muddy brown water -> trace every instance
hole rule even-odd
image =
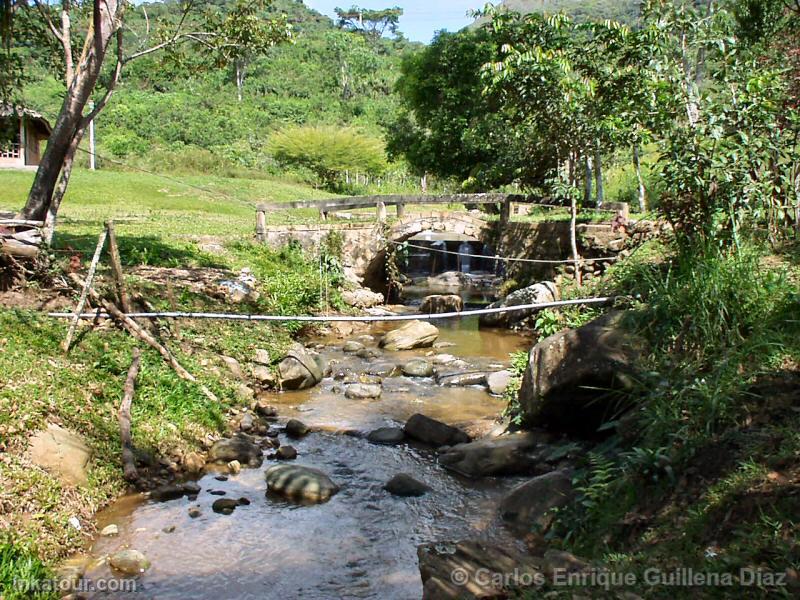
[[[101,558],[128,546],[144,553],[153,566],[136,580],[137,589],[134,593],[93,594],[92,598],[224,599],[289,598],[361,598],[402,599],[421,598],[422,588],[415,549],[420,543],[474,538],[504,544],[516,543],[497,521],[497,503],[515,479],[466,480],[439,467],[434,452],[418,445],[377,446],[351,434],[387,425],[400,425],[416,411],[453,424],[497,417],[504,405],[481,388],[442,388],[431,379],[386,378],[381,399],[364,401],[346,399],[331,378],[309,391],[275,394],[274,401],[284,420],[293,416],[322,429],[301,440],[288,440],[281,434],[281,442],[293,444],[300,454],[295,462],[326,471],[342,490],[324,505],[302,506],[266,495],[264,472],[272,461],[219,482],[210,474],[197,481],[203,489],[195,502],[186,498],[162,503],[146,501],[137,496],[123,498],[98,516],[99,528],[112,523],[119,525],[119,537],[96,539],[89,552],[99,563],[87,572],[87,579],[118,577]],[[505,332],[479,331],[476,323],[465,320],[458,323],[439,323],[442,340],[456,345],[436,352],[450,353],[480,367],[507,364],[509,353],[527,346],[526,338]],[[433,490],[421,498],[397,498],[382,489],[385,482],[398,473],[407,473],[430,486]],[[389,353],[372,362],[341,354],[339,345],[322,350],[325,357],[362,371],[375,361],[399,362],[426,354],[429,350]],[[223,490],[230,499],[244,497],[251,501],[228,516],[212,513],[213,490]],[[189,518],[188,508],[199,505],[201,517]],[[377,338],[387,327],[370,330]]]

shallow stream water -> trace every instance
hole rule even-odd
[[[422,588],[415,549],[420,543],[475,538],[506,544],[516,543],[497,522],[497,503],[515,479],[466,480],[439,467],[433,450],[411,444],[396,446],[375,446],[357,435],[385,425],[400,425],[417,411],[454,425],[496,418],[504,404],[481,388],[443,388],[432,379],[386,378],[380,400],[347,400],[333,378],[308,391],[275,394],[274,402],[283,420],[294,417],[319,430],[300,440],[280,439],[298,449],[296,463],[324,470],[342,489],[326,504],[305,507],[265,495],[264,471],[273,463],[266,459],[262,468],[245,470],[221,483],[210,473],[198,481],[203,490],[194,502],[185,498],[163,503],[147,502],[136,496],[124,498],[99,515],[99,527],[115,523],[121,533],[116,537],[97,539],[89,552],[99,558],[128,546],[143,552],[153,566],[137,580],[136,593],[94,594],[93,598],[223,599],[274,598],[359,598],[404,599],[421,598]],[[461,357],[478,368],[508,364],[508,353],[526,346],[526,339],[513,333],[478,331],[477,323],[469,319],[439,324],[441,340],[456,345],[437,351]],[[374,362],[404,362],[431,350],[389,353],[370,361],[341,353],[342,340],[318,340],[328,344],[321,352],[325,358],[363,372]],[[383,485],[397,473],[406,473],[430,486],[433,490],[421,498],[397,498],[384,491]],[[228,516],[212,513],[210,490],[223,490],[229,498],[245,497],[252,502]],[[119,577],[102,561],[86,574],[88,578]],[[192,519],[187,511],[198,505],[203,515]],[[369,331],[377,338],[386,327]]]

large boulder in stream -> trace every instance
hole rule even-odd
[[[209,462],[227,463],[234,461],[254,467],[260,466],[263,460],[261,448],[255,443],[251,437],[243,433],[238,433],[232,437],[215,442],[209,451]]]
[[[469,443],[456,445],[443,451],[439,456],[439,462],[446,468],[471,478],[505,475],[533,474],[541,461],[534,451],[539,444],[549,439],[549,435],[530,432],[511,434],[494,438],[487,438]]]
[[[519,394],[519,400],[529,424],[553,430],[587,436],[596,435],[599,426],[617,416],[624,407],[620,393],[630,389],[635,371],[635,359],[642,351],[642,343],[637,337],[622,327],[624,312],[613,311],[579,328],[560,332],[541,341],[531,350]]]
[[[322,471],[312,468],[299,465],[280,464],[269,468],[265,473],[265,477],[268,488],[268,492],[277,494],[293,500],[315,503],[326,502],[341,489]]]
[[[288,390],[301,390],[316,386],[323,378],[324,366],[318,356],[310,354],[301,344],[294,344],[285,357],[278,365],[278,375],[282,388]]]
[[[559,299],[558,289],[553,282],[541,282],[515,291],[503,298],[489,305],[489,309],[553,302]],[[524,309],[494,314],[482,315],[478,319],[481,326],[492,327],[509,327],[525,319],[535,313],[539,309]]]
[[[417,550],[420,573],[423,585],[423,600],[467,600],[510,597],[509,590],[521,590],[527,587],[541,586],[545,581],[535,558],[520,553],[506,546],[494,546],[475,541],[436,542],[420,545]]]
[[[456,312],[460,312],[464,309],[463,299],[458,295],[453,294],[449,295],[430,295],[424,298],[419,308],[419,312],[425,314],[436,314]]]
[[[380,342],[380,346],[389,351],[398,351],[429,347],[436,341],[439,335],[439,330],[433,325],[423,321],[415,320],[409,322],[401,327],[386,333]]]
[[[447,446],[465,443],[469,443],[470,439],[466,433],[456,428],[421,414],[414,414],[408,420],[404,428],[405,435],[435,447]]]

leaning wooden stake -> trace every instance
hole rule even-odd
[[[575,273],[575,280],[579,288],[582,284],[581,262],[577,247],[577,199],[573,193],[571,201],[570,237],[570,242]]]
[[[108,234],[108,230],[103,230],[99,236],[96,248],[89,270],[86,280],[83,286],[80,298],[75,310],[74,316],[69,328],[67,336],[62,346],[65,353],[69,352],[70,348],[80,317],[83,312],[90,290],[104,245]]]
[[[135,391],[135,384],[138,374],[140,366],[140,352],[139,348],[133,348],[132,361],[128,373],[124,388],[124,395],[119,410],[118,416],[122,448],[122,457],[124,476],[127,481],[134,481],[138,478],[138,474],[135,463],[131,433],[131,406]]]
[[[211,400],[217,402],[218,398],[205,386],[199,383],[196,378],[181,365],[166,347],[159,343],[154,337],[121,311],[113,303],[103,300],[95,290],[90,289],[90,296],[98,303],[114,318],[119,321],[130,334],[144,342],[158,351],[167,363],[171,366],[178,376],[185,380],[199,385],[204,394]],[[78,275],[73,273],[69,276],[76,284],[80,285],[84,283]]]
[[[106,221],[106,228],[108,235],[109,247],[112,270],[116,285],[118,296],[123,312],[128,313],[132,312],[128,294],[124,281],[121,263],[121,259],[117,242],[113,220]]]

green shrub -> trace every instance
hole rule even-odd
[[[7,600],[47,600],[58,597],[56,592],[35,591],[38,585],[53,576],[38,558],[31,552],[8,541],[0,542],[0,598]]]
[[[272,135],[268,145],[268,150],[277,161],[288,166],[306,168],[314,172],[320,183],[328,187],[334,187],[338,177],[344,171],[359,171],[363,173],[376,174],[382,173],[386,167],[386,157],[382,142],[378,139],[360,133],[354,129],[323,126],[290,127]]]

